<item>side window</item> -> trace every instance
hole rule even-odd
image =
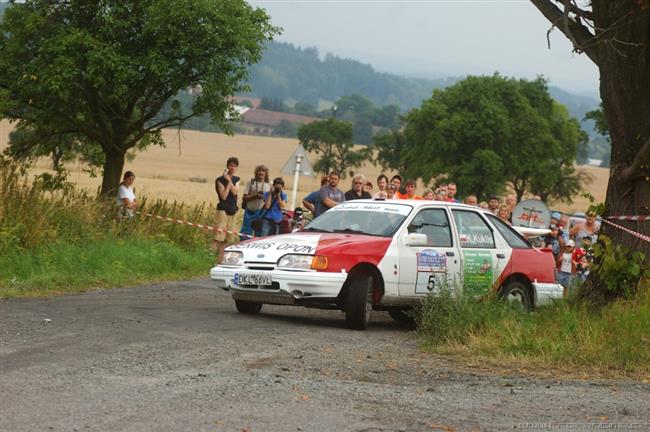
[[[531,247],[527,240],[526,240],[518,233],[513,229],[498,218],[496,216],[488,215],[488,218],[496,228],[507,243],[511,247],[514,249],[528,249]]]
[[[428,246],[441,247],[452,247],[453,243],[449,221],[446,213],[444,209],[424,209],[418,212],[407,228],[409,233],[418,233],[427,234]]]
[[[460,210],[453,210],[453,214],[458,232],[461,247],[466,248],[495,248],[494,236],[491,229],[478,213],[472,211]]]

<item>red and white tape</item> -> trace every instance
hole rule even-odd
[[[622,230],[636,237],[645,241],[650,242],[650,236],[645,235],[634,231],[630,229],[623,227],[610,221],[606,219],[603,219],[603,222],[614,227]]]
[[[631,216],[625,215],[623,216],[609,216],[605,218],[608,219],[617,220],[634,221],[643,221],[650,220],[650,215],[639,215]]]
[[[224,232],[228,234],[232,234],[248,238],[254,238],[253,235],[237,232],[226,230],[222,228],[205,225],[194,223],[188,221],[155,215],[153,214],[136,211],[137,214],[144,216],[172,222],[180,224],[186,225],[203,229],[210,231],[215,231]]]

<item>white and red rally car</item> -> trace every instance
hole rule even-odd
[[[420,200],[355,200],[338,205],[312,221],[300,232],[247,240],[227,248],[219,265],[211,269],[211,277],[219,287],[231,292],[239,312],[250,314],[259,312],[263,304],[297,305],[343,310],[349,328],[366,329],[372,310],[387,310],[396,321],[408,318],[404,312],[428,295],[450,287],[462,290],[464,294],[480,296],[493,292],[512,300],[517,300],[527,309],[562,296],[564,288],[555,282],[553,257],[550,250],[534,249],[522,235],[489,212],[479,208],[461,204]]]

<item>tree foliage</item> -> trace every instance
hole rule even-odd
[[[160,129],[166,127],[179,127],[192,117],[209,114],[211,122],[229,132],[232,119],[237,117],[228,96],[246,89],[241,82],[248,77],[247,67],[260,59],[264,44],[279,30],[270,25],[269,18],[263,10],[252,8],[242,0],[122,0],[53,2],[41,0],[27,0],[9,5],[0,27],[0,116],[19,121],[19,127],[39,132],[33,135],[41,140],[30,141],[40,146],[56,146],[60,140],[101,148],[103,172],[102,194],[112,193],[118,186],[126,152],[139,145],[162,144]],[[174,96],[187,87],[195,90],[191,109],[186,111]]]
[[[301,126],[298,132],[298,138],[300,142],[307,151],[321,155],[319,159],[314,165],[315,171],[326,174],[333,170],[337,170],[344,179],[348,174],[352,175],[354,168],[358,168],[368,158],[370,153],[369,149],[354,150],[353,141],[353,128],[351,123],[330,118],[325,120],[313,122],[309,124]]]
[[[392,134],[393,138],[399,138],[406,146],[398,153],[406,176],[422,178],[426,182],[444,175],[457,182],[461,194],[474,194],[482,198],[502,191],[507,182],[512,186],[519,198],[526,192],[535,192],[551,199],[568,200],[583,184],[585,176],[575,172],[573,165],[578,145],[586,140],[577,120],[570,118],[565,108],[554,101],[549,95],[545,80],[541,78],[532,81],[509,79],[496,75],[486,77],[470,77],[444,90],[435,90],[431,98],[423,102],[422,106],[406,115],[403,137],[398,133]],[[390,152],[383,156],[380,149],[378,156],[385,160],[390,157]],[[542,183],[540,178],[552,178]],[[386,150],[391,146],[382,145]]]
[[[376,135],[373,139],[373,143],[371,149],[374,153],[373,163],[380,166],[385,169],[388,169],[402,173],[406,171],[408,165],[404,154],[408,147],[404,133],[400,130],[396,129]]]

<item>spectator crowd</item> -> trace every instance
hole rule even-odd
[[[227,160],[223,174],[216,179],[215,186],[218,198],[216,225],[213,247],[221,255],[226,244],[241,239],[274,235],[280,232],[287,203],[287,196],[284,190],[284,181],[281,176],[270,181],[268,166],[262,165],[255,167],[252,178],[242,186],[236,173],[239,163],[235,156]],[[457,196],[457,185],[453,182],[442,182],[433,188],[426,188],[418,195],[416,180],[404,179],[397,174],[389,178],[381,173],[376,179],[376,192],[371,180],[360,174],[352,176],[349,190],[345,191],[339,188],[340,178],[339,172],[333,171],[321,178],[321,187],[307,195],[302,201],[303,207],[316,217],[342,202],[360,199],[404,199],[427,200],[461,203],[482,208],[490,211],[506,223],[512,225],[512,215],[517,203],[517,195],[509,194],[502,198],[496,195],[490,196],[488,200],[479,202],[476,195],[468,195],[461,201]],[[595,213],[587,213],[584,219],[571,220],[569,216],[554,211],[551,215],[550,233],[537,242],[536,246],[550,248],[557,263],[557,280],[568,290],[576,280],[586,280],[592,260],[591,246],[596,240],[599,228]],[[242,224],[238,232],[236,225],[236,216],[239,209],[238,198],[241,194],[241,206],[244,212]],[[302,209],[298,209],[296,216],[302,215]],[[534,195],[531,199],[540,199]]]

